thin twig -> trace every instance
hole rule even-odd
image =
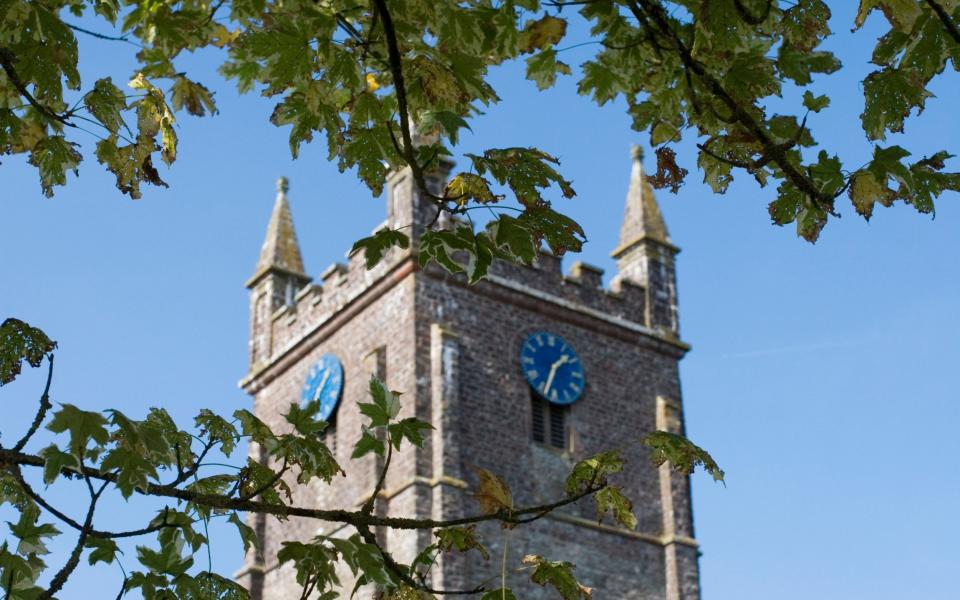
[[[118,41],[130,44],[143,49],[143,45],[133,41],[125,34],[121,36],[112,36],[92,31],[70,23],[64,23],[67,27],[71,29],[99,39],[111,41]]]
[[[145,489],[135,488],[135,493],[147,496],[174,498],[210,508],[226,509],[285,516],[296,516],[331,522],[336,522],[357,526],[380,526],[403,530],[441,528],[491,521],[518,523],[524,516],[545,514],[554,509],[570,504],[598,491],[602,486],[590,486],[578,493],[551,503],[488,514],[482,514],[447,520],[382,516],[341,509],[323,509],[277,504],[254,500],[244,500],[219,494],[210,494],[148,483]],[[0,466],[15,465],[43,468],[45,462],[42,457],[0,448]],[[113,483],[117,482],[117,475],[94,468],[84,466],[79,469],[64,468],[62,472],[72,474],[79,470],[81,474],[92,479]]]
[[[18,452],[22,450],[37,430],[42,423],[47,412],[52,406],[49,399],[49,392],[52,380],[54,361],[54,353],[47,354],[48,364],[48,372],[45,387],[40,399],[38,410],[30,427],[21,439],[14,445],[12,449]]]
[[[361,508],[361,512],[368,514],[372,514],[376,499],[381,492],[385,483],[386,475],[390,465],[393,450],[393,446],[389,439],[386,439],[387,447],[387,453],[379,477],[372,494],[364,503]]]

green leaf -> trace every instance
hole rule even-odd
[[[515,218],[508,215],[500,214],[497,219],[490,222],[486,225],[487,237],[501,250],[508,252],[513,261],[528,265],[536,258],[537,250],[534,233]]]
[[[564,600],[572,600],[591,599],[592,589],[580,584],[573,575],[574,564],[564,561],[549,561],[538,555],[525,555],[522,560],[523,564],[532,565],[533,569],[531,576],[532,581],[542,586],[550,585],[555,588]]]
[[[518,224],[530,231],[537,246],[545,240],[555,256],[563,256],[567,251],[579,252],[586,239],[582,227],[575,221],[555,211],[548,206],[528,208],[518,219]]]
[[[4,600],[35,600],[43,594],[44,589],[34,585],[46,566],[44,562],[35,555],[23,557],[8,551],[8,545],[6,541],[0,547],[0,588],[6,591]]]
[[[157,477],[156,467],[141,453],[127,448],[117,447],[109,452],[102,461],[101,468],[108,471],[114,471],[117,476],[116,486],[121,492],[124,498],[129,498],[135,490],[147,491],[149,479]]]
[[[7,318],[0,326],[0,386],[10,383],[19,375],[24,361],[31,366],[35,368],[39,367],[45,355],[55,349],[57,344],[48,337],[43,331],[15,318]]]
[[[160,550],[154,550],[145,546],[137,546],[137,554],[139,562],[154,573],[168,575],[175,577],[183,574],[193,566],[194,560],[190,555],[182,555],[183,538],[176,538],[175,540],[161,546]]]
[[[34,145],[30,153],[29,163],[38,168],[41,181],[41,186],[45,196],[50,197],[54,196],[53,187],[66,185],[66,171],[74,171],[74,176],[78,174],[78,166],[83,157],[76,149],[79,144],[68,142],[64,136],[57,135],[43,138]]]
[[[249,552],[250,548],[261,549],[260,542],[255,530],[242,521],[236,512],[232,512],[227,521],[235,525],[242,540],[245,552]]]
[[[622,472],[624,463],[621,452],[616,450],[601,453],[577,462],[565,482],[565,490],[568,495],[575,495],[583,492],[592,487],[596,487],[605,484],[608,476],[612,474]]]
[[[446,552],[455,551],[462,552],[466,552],[472,549],[476,550],[482,555],[485,560],[489,560],[490,556],[488,551],[484,545],[478,540],[476,529],[476,524],[464,527],[449,527],[434,531],[434,535],[438,538],[438,546],[441,551]]]
[[[643,438],[643,443],[651,449],[651,460],[656,467],[668,462],[675,471],[688,475],[692,473],[698,465],[711,474],[715,481],[724,481],[724,473],[711,456],[707,452],[684,437],[677,434],[664,431],[656,431]]]
[[[318,401],[314,400],[303,404],[294,401],[290,403],[288,412],[284,416],[286,421],[291,424],[298,433],[303,436],[313,436],[321,432],[327,427],[327,423],[318,417],[320,408]]]
[[[814,96],[809,90],[805,90],[803,97],[803,106],[809,110],[816,113],[830,105],[830,99],[827,95]]]
[[[214,413],[208,409],[202,409],[194,421],[202,436],[206,436],[211,442],[219,443],[222,453],[229,457],[236,446],[236,443],[239,433],[235,427],[224,418]]]
[[[457,145],[458,141],[458,133],[460,129],[466,129],[472,131],[468,123],[461,115],[451,111],[440,110],[438,111],[425,111],[420,114],[420,119],[418,124],[419,130],[426,134],[437,133],[441,131],[446,134],[451,144]]]
[[[383,442],[375,437],[375,435],[368,429],[364,427],[361,437],[356,444],[352,456],[353,459],[357,459],[371,452],[379,456],[384,456],[386,448]]]
[[[813,50],[826,37],[831,33],[828,23],[832,13],[826,3],[821,0],[800,0],[782,13],[783,17],[779,22],[785,42],[803,51]]]
[[[556,184],[565,198],[572,198],[575,193],[569,181],[565,180],[551,165],[559,165],[559,160],[537,148],[510,148],[488,149],[480,156],[472,154],[466,155],[472,162],[478,174],[483,175],[489,172],[498,183],[508,185],[521,203],[529,207],[542,205],[543,201],[540,190]]]
[[[171,92],[171,102],[174,110],[178,111],[185,108],[189,114],[196,116],[204,116],[208,110],[212,114],[216,114],[217,110],[213,98],[213,93],[207,88],[201,84],[190,80],[182,75],[175,77]]]
[[[934,211],[934,199],[944,191],[948,190],[956,192],[960,191],[960,173],[954,172],[945,173],[941,170],[946,167],[944,161],[954,155],[941,151],[919,161],[910,166],[913,185],[906,200],[922,213],[929,213]]]
[[[887,68],[870,74],[863,81],[865,107],[861,117],[863,128],[870,140],[885,139],[886,131],[902,133],[905,120],[916,107],[920,113],[924,108],[926,98],[933,96],[924,86],[922,79],[916,74],[905,70]]]
[[[376,232],[373,236],[363,238],[355,242],[350,252],[350,254],[363,250],[365,254],[366,268],[371,269],[377,265],[382,259],[385,253],[391,248],[396,246],[406,250],[409,246],[409,237],[405,234],[397,230],[388,228],[382,228]]]
[[[277,446],[268,448],[272,456],[290,465],[299,467],[300,472],[297,478],[298,483],[305,484],[317,476],[329,484],[335,474],[343,472],[329,448],[325,445],[320,437],[314,434],[301,437],[293,434],[279,435]]]
[[[620,488],[616,486],[608,486],[598,491],[594,496],[598,515],[598,521],[602,521],[605,514],[612,513],[617,522],[628,529],[635,530],[638,522],[636,517],[632,509],[632,502],[624,496]]]
[[[84,547],[92,550],[88,557],[88,564],[93,565],[99,562],[103,562],[107,564],[113,563],[120,552],[118,545],[111,539],[107,538],[88,536],[85,542]]]
[[[245,436],[249,436],[252,441],[262,444],[267,444],[276,437],[269,427],[251,412],[245,409],[239,409],[234,412],[234,416],[240,423],[242,434]]]
[[[836,195],[843,186],[845,182],[845,177],[841,170],[841,164],[839,160],[836,156],[830,157],[825,150],[821,150],[818,155],[818,162],[810,166],[808,171],[812,179],[817,185],[820,192],[829,197]]]
[[[46,426],[48,430],[57,433],[69,432],[71,453],[78,458],[83,458],[84,452],[87,448],[88,442],[92,440],[96,445],[105,445],[109,439],[109,434],[106,427],[107,421],[101,413],[81,410],[70,404],[63,404],[60,410],[56,411],[50,423]]]
[[[584,75],[578,85],[578,94],[583,95],[592,95],[594,101],[601,106],[616,98],[622,90],[623,83],[611,68],[600,62],[588,61],[581,66]]]
[[[368,391],[374,403],[359,403],[361,412],[370,418],[372,427],[380,427],[385,426],[399,414],[400,409],[399,394],[388,390],[378,378],[374,376],[369,380]]]
[[[554,49],[548,48],[526,59],[526,78],[535,82],[538,89],[542,91],[551,87],[555,84],[558,74],[571,75],[572,71],[569,65],[557,60],[557,55]]]
[[[8,522],[9,528],[14,537],[18,538],[19,542],[16,552],[24,556],[32,554],[48,554],[49,552],[43,538],[51,538],[61,533],[54,525],[47,523],[37,523],[37,513],[33,511],[23,511],[17,523]]]
[[[424,440],[422,431],[435,429],[431,424],[420,420],[413,417],[409,417],[389,425],[388,429],[390,440],[395,449],[399,450],[403,440],[405,439],[418,448],[422,448]]]
[[[84,103],[89,112],[104,125],[107,130],[114,134],[119,133],[120,129],[126,127],[121,114],[127,107],[126,99],[122,90],[114,85],[111,78],[107,77],[97,81],[92,90],[84,96]]]
[[[63,469],[68,468],[76,469],[79,468],[79,462],[73,454],[62,452],[56,445],[51,444],[39,452],[39,455],[44,458],[43,479],[45,484],[49,485],[55,481]]]

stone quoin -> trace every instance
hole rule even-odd
[[[580,582],[594,589],[594,599],[699,600],[698,547],[694,538],[688,477],[650,464],[647,448],[633,442],[655,429],[684,432],[678,363],[689,348],[679,337],[674,247],[635,147],[622,229],[616,250],[617,272],[605,290],[600,269],[577,261],[564,276],[559,259],[544,251],[531,268],[495,262],[488,278],[474,285],[433,265],[418,267],[417,238],[433,219],[433,205],[420,198],[408,168],[388,177],[387,226],[413,225],[410,249],[393,248],[373,270],[366,270],[362,252],[327,268],[316,281],[306,274],[294,229],[286,179],[279,180],[277,197],[255,272],[250,281],[250,365],[241,387],[253,397],[254,413],[279,433],[289,428],[282,415],[299,399],[307,376],[321,357],[333,353],[342,364],[342,396],[324,437],[349,476],[301,487],[290,481],[296,505],[328,508],[359,507],[373,491],[381,463],[377,456],[349,459],[365,421],[356,404],[367,399],[368,379],[373,373],[403,395],[401,417],[415,416],[434,425],[422,449],[407,446],[395,455],[375,510],[378,514],[449,519],[479,512],[470,491],[477,481],[471,465],[487,468],[507,480],[518,507],[562,499],[564,479],[577,459],[625,445],[626,472],[614,480],[633,501],[639,527],[631,532],[606,519],[599,524],[591,497],[509,531],[492,522],[478,528],[492,556],[487,562],[477,553],[440,555],[430,580],[433,588],[499,587],[501,551],[508,544],[509,584],[522,599],[553,598],[557,593],[529,582],[529,573],[515,571],[526,553],[573,562]],[[278,566],[276,555],[283,540],[307,541],[317,535],[350,537],[354,530],[333,523],[250,514],[249,523],[262,538],[263,552],[250,551],[236,579],[249,588],[252,600],[274,600],[301,597],[292,565]],[[529,386],[521,360],[521,344],[534,332],[553,333],[577,351],[585,384],[576,401],[567,405],[546,402]],[[431,531],[384,530],[375,533],[399,562],[408,563],[434,538]],[[429,185],[441,190],[452,164],[445,164],[428,178]],[[347,598],[355,583],[345,566],[339,574]],[[368,585],[356,597],[374,598],[376,591]],[[251,444],[251,457],[262,461],[259,448]]]

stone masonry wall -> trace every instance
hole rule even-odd
[[[432,266],[421,272],[408,251],[392,250],[376,269],[367,272],[359,255],[325,271],[319,283],[301,289],[293,305],[276,310],[269,321],[270,356],[241,383],[254,397],[255,414],[279,431],[285,431],[284,413],[291,402],[298,402],[306,373],[323,353],[334,352],[344,364],[345,388],[335,419],[337,458],[349,475],[328,485],[295,486],[294,504],[305,506],[358,506],[372,490],[378,467],[373,456],[356,462],[348,459],[364,421],[355,404],[365,398],[369,374],[378,368],[391,389],[404,392],[402,416],[417,415],[437,426],[422,450],[407,449],[396,455],[377,509],[382,514],[444,518],[476,513],[476,504],[464,490],[475,482],[470,465],[484,466],[506,478],[519,505],[562,498],[562,483],[575,459],[634,441],[657,426],[658,397],[680,404],[678,362],[687,346],[649,327],[645,288],[624,280],[613,290],[602,289],[600,270],[577,264],[565,278],[557,258],[543,254],[534,268],[495,263],[489,279],[473,286]],[[508,544],[510,564],[515,567],[527,552],[575,563],[582,582],[596,589],[595,598],[699,599],[696,553],[689,510],[689,488],[685,478],[663,477],[649,462],[646,450],[635,443],[627,449],[628,473],[617,481],[632,499],[640,523],[637,532],[627,532],[609,523],[597,525],[591,499],[509,533],[493,523],[480,528],[495,557]],[[569,409],[573,448],[562,453],[530,441],[530,392],[517,363],[522,337],[539,328],[556,332],[575,348],[583,361],[587,384],[583,397]],[[307,540],[317,534],[349,535],[353,532],[306,520],[253,517],[252,524],[264,532],[263,561],[251,555],[238,579],[249,585],[262,581],[260,600],[298,597],[292,570],[275,568],[280,540]],[[452,556],[439,563],[434,585],[470,587],[499,574],[499,560],[486,563],[467,556]],[[408,561],[430,541],[430,532],[386,532],[386,547],[400,561]],[[524,598],[548,597],[550,593],[523,581]],[[666,496],[672,498],[667,527],[663,505]],[[344,590],[352,589],[352,580],[343,572]]]

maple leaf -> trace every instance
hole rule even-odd
[[[57,344],[48,337],[43,331],[15,318],[6,318],[0,326],[0,386],[10,383],[20,374],[23,361],[35,368],[40,366],[44,356],[55,349]]]
[[[520,34],[519,43],[519,48],[522,53],[530,53],[537,49],[543,49],[559,42],[565,36],[567,25],[566,20],[549,15],[545,15],[539,20],[527,22]]]
[[[542,586],[550,585],[555,588],[564,600],[578,600],[585,599],[589,600],[592,596],[592,589],[581,584],[577,581],[573,574],[574,564],[564,561],[549,561],[538,555],[525,555],[521,563],[534,566],[530,577],[532,581]]]
[[[481,467],[473,466],[472,469],[476,474],[479,480],[473,494],[480,506],[480,510],[485,514],[492,514],[513,511],[513,498],[508,486],[502,478]]]

